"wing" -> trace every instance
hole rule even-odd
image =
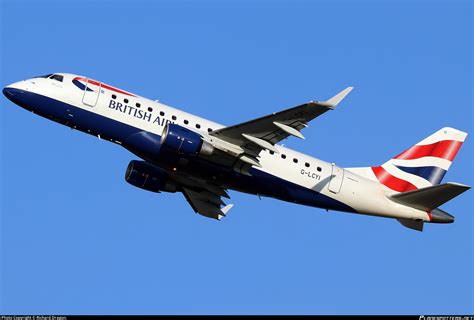
[[[219,220],[223,217],[225,217],[228,211],[232,208],[233,204],[224,205],[224,203],[219,195],[210,192],[204,189],[193,190],[185,187],[182,187],[182,192],[188,202],[191,206],[195,212],[207,217],[212,218]],[[226,205],[222,208],[220,207]]]
[[[258,161],[256,158],[262,149],[267,149],[274,152],[278,152],[274,145],[284,139],[291,135],[304,139],[300,131],[307,126],[308,122],[328,111],[334,109],[337,104],[342,101],[347,94],[354,88],[348,87],[330,99],[324,102],[312,101],[299,106],[239,124],[227,127],[211,132],[210,135],[241,147],[250,159],[249,163],[258,165]]]
[[[207,217],[219,220],[224,217],[233,206],[233,204],[226,205],[221,198],[230,198],[228,194],[224,188],[206,180],[192,176],[174,175],[173,180],[180,186],[180,190],[195,212]]]

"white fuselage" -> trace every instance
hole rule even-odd
[[[348,170],[279,145],[275,145],[280,154],[262,151],[259,158],[261,166],[258,170],[304,188],[312,190],[346,205],[354,209],[357,213],[394,218],[412,219],[429,222],[430,218],[427,212],[395,203],[387,198],[395,192],[376,181]],[[42,78],[35,78],[15,83],[9,86],[50,98],[92,114],[98,115],[143,131],[161,135],[167,122],[172,122],[202,134],[207,134],[208,130],[216,130],[224,127],[219,124],[152,100],[148,99],[102,84],[98,86],[100,93],[79,90],[71,81],[80,77],[72,74],[61,74],[65,76],[63,82]],[[92,124],[90,129],[83,125],[79,129],[112,141],[119,144],[123,143],[117,136],[113,136],[104,128],[104,132]],[[75,109],[66,109],[62,123],[67,125],[68,118],[74,123]],[[54,118],[62,117],[55,114]],[[302,203],[295,198],[296,203]],[[239,187],[239,191],[246,191]],[[33,112],[40,113],[32,108]]]

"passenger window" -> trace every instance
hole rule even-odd
[[[54,74],[49,78],[52,79],[53,79],[60,82],[63,82],[63,76],[61,75]]]
[[[275,154],[273,153],[275,152],[270,150],[269,152],[271,155]]]
[[[172,117],[172,120],[177,120],[177,118],[174,114]]]
[[[298,163],[298,159],[294,158],[293,161],[294,163]]]
[[[321,172],[322,170],[322,168],[321,167],[317,167],[317,171]]]
[[[112,99],[116,99],[117,96],[114,94],[112,95]]]
[[[282,154],[281,157],[282,159],[286,159],[286,155],[284,154]]]
[[[199,128],[201,127],[200,124],[196,124],[196,126],[195,124],[196,128],[200,129]]]
[[[124,99],[124,103],[128,104],[127,103],[130,101],[128,99]]]
[[[139,108],[140,108],[141,104],[140,106],[140,103],[136,103],[136,107]]]
[[[184,120],[184,124],[188,125],[187,124],[190,122],[188,120]]]
[[[209,128],[207,130],[209,133],[213,131],[211,130],[213,129]]]
[[[149,106],[147,110],[150,112],[152,112],[154,110],[150,107]]]
[[[310,165],[307,161],[305,164],[305,167],[310,167]]]
[[[160,111],[160,115],[163,116],[166,114],[162,111]]]

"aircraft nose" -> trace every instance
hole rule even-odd
[[[24,94],[24,90],[9,86],[3,88],[2,92],[8,99],[17,104],[18,104],[20,97]]]
[[[23,90],[16,88],[8,86],[3,89],[3,93],[7,98],[14,97],[16,95],[22,94],[23,92]]]

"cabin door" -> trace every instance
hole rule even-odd
[[[91,107],[95,107],[99,98],[99,97],[101,90],[101,83],[93,80],[87,79],[86,82],[86,86],[83,97],[82,102],[86,105],[90,106]]]

